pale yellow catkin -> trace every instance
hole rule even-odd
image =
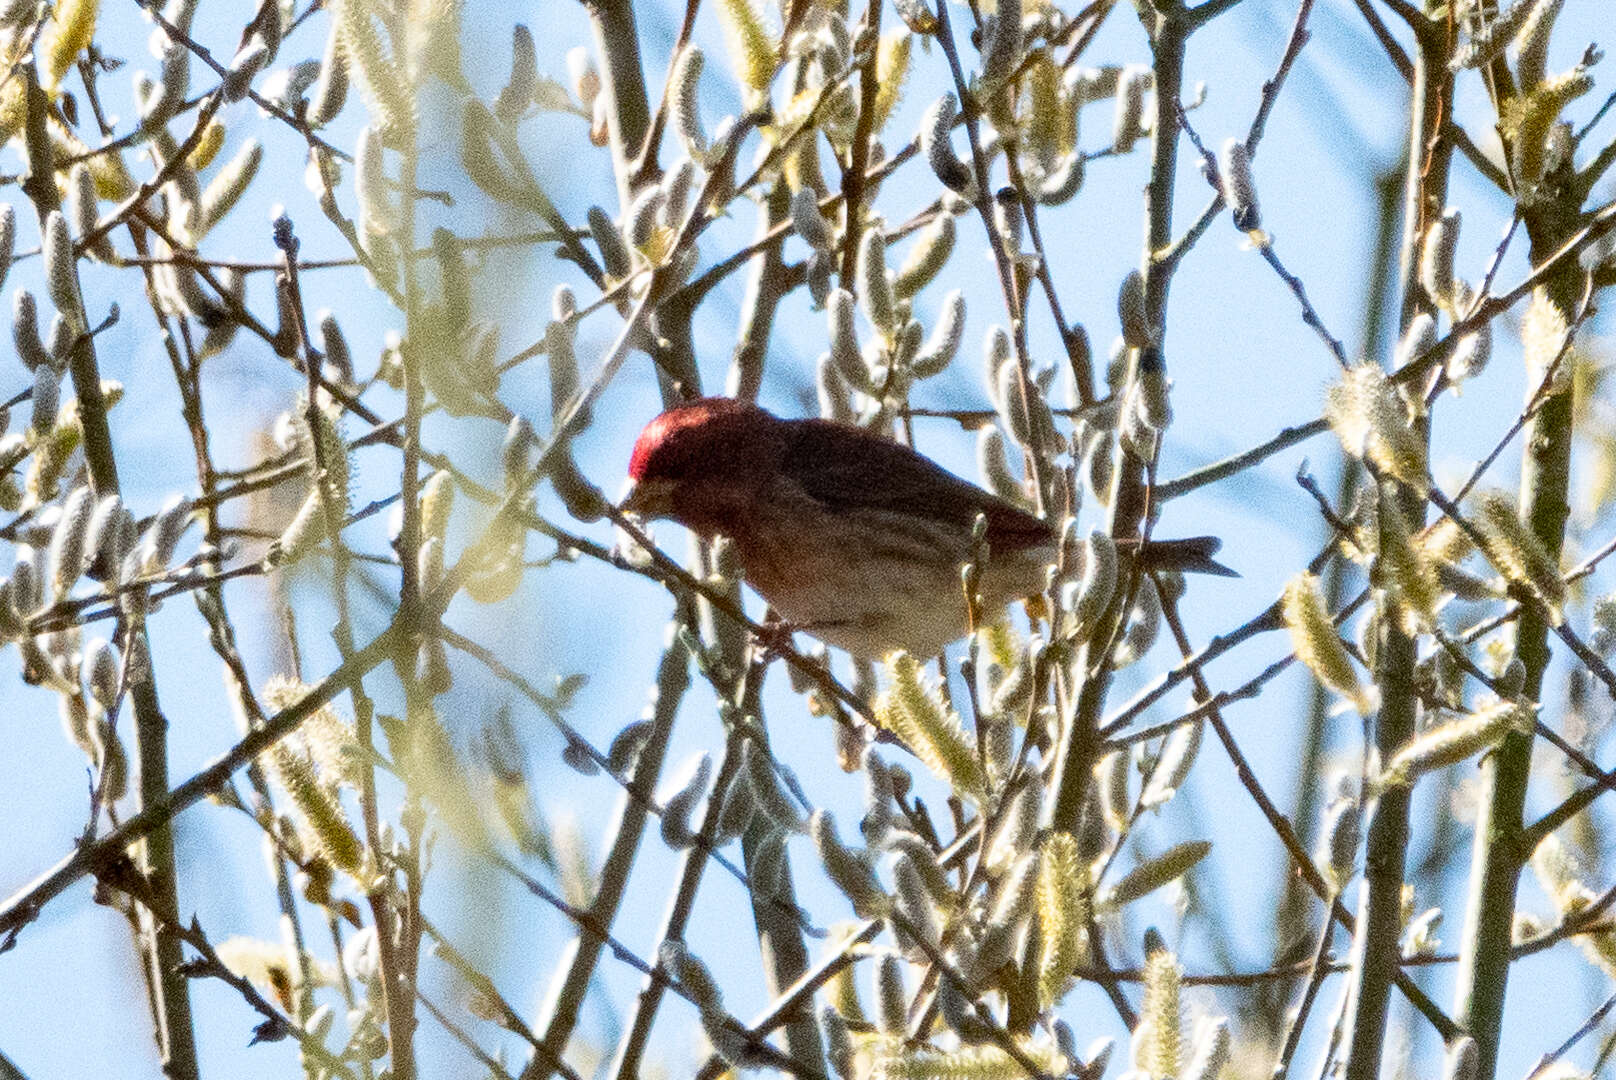
[[[892,685],[878,700],[875,712],[876,724],[899,736],[911,750],[937,774],[950,781],[959,793],[980,798],[986,787],[972,738],[963,730],[958,716],[945,710],[934,688],[927,685],[917,661],[906,653],[896,653],[886,662]]]
[[[1542,601],[1552,625],[1559,626],[1563,621],[1563,608],[1566,601],[1566,585],[1557,563],[1533,531],[1520,519],[1512,499],[1502,492],[1488,492],[1477,499],[1478,521],[1483,537],[1483,547],[1488,559],[1509,581],[1532,592]]]
[[[1362,714],[1372,711],[1375,704],[1372,688],[1363,685],[1327,611],[1318,578],[1309,572],[1292,578],[1285,588],[1282,601],[1282,617],[1290,633],[1296,657],[1328,688],[1351,701]]]

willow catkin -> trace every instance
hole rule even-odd
[[[1477,498],[1478,520],[1484,539],[1483,547],[1488,559],[1510,582],[1535,594],[1545,606],[1551,625],[1558,626],[1563,622],[1563,610],[1567,595],[1565,581],[1557,562],[1538,537],[1520,518],[1510,497],[1502,492],[1488,492]]]
[[[391,199],[386,190],[382,145],[378,131],[372,126],[366,126],[361,132],[356,144],[354,159],[354,190],[358,208],[357,223],[361,239],[369,249],[369,236],[389,233],[393,228],[395,216]]]
[[[1153,336],[1146,307],[1144,277],[1136,268],[1126,276],[1118,291],[1117,308],[1124,343],[1130,348],[1146,348],[1152,343]]]
[[[1292,578],[1285,588],[1281,609],[1283,620],[1289,630],[1297,659],[1310,669],[1323,685],[1351,701],[1360,713],[1366,714],[1374,709],[1376,700],[1372,686],[1363,685],[1326,609],[1322,590],[1316,575],[1304,573]]]
[[[105,638],[97,637],[85,648],[81,671],[83,680],[91,696],[102,709],[110,711],[115,704],[120,680],[120,665],[112,646]]]
[[[1112,144],[1112,151],[1119,154],[1131,152],[1134,144],[1144,133],[1144,117],[1145,95],[1151,84],[1152,78],[1151,69],[1142,65],[1130,65],[1121,72],[1116,84]]]
[[[938,180],[955,192],[964,194],[971,186],[972,170],[955,155],[950,136],[957,112],[957,101],[952,92],[943,95],[929,108],[922,121],[919,134],[921,151]]]
[[[1224,198],[1231,211],[1235,226],[1245,232],[1260,228],[1261,218],[1249,152],[1244,141],[1230,137],[1223,145],[1219,163]]]
[[[508,81],[497,98],[493,113],[504,123],[513,123],[520,119],[532,103],[537,82],[537,72],[534,40],[526,25],[516,24],[513,29],[512,61]]]
[[[252,82],[271,59],[271,51],[268,43],[261,37],[255,34],[234,56],[220,86],[220,93],[225,102],[235,102],[244,99],[251,89]]]
[[[827,296],[826,307],[830,344],[829,354],[832,362],[844,380],[856,389],[868,393],[873,392],[875,387],[858,341],[854,320],[855,299],[847,289],[838,287]]]
[[[690,157],[700,161],[708,153],[709,145],[700,114],[699,86],[705,60],[702,51],[696,46],[687,44],[676,59],[669,85],[670,114],[673,118],[675,130]]]
[[[16,217],[14,207],[7,203],[0,206],[0,285],[3,285],[13,261],[16,232]]]
[[[941,373],[955,358],[962,340],[965,320],[965,302],[962,291],[955,288],[944,299],[935,325],[911,364],[911,370],[916,378],[929,378]]]
[[[14,295],[13,308],[13,339],[15,350],[25,366],[32,372],[36,372],[40,367],[51,367],[51,358],[41,339],[38,326],[36,300],[32,293],[25,289],[18,289]]]
[[[74,246],[66,219],[59,210],[52,210],[47,217],[44,228],[43,255],[48,294],[56,308],[65,317],[74,320],[76,326],[82,327],[82,316],[79,309],[79,297]]]
[[[1449,207],[1429,226],[1422,243],[1419,273],[1421,287],[1432,302],[1444,310],[1452,310],[1455,296],[1455,262],[1461,224],[1461,213],[1457,208]]]
[[[872,225],[865,232],[861,240],[856,263],[856,278],[864,312],[874,326],[883,333],[890,334],[897,332],[896,299],[887,269],[885,240],[878,227]]]
[[[997,8],[988,26],[982,57],[982,84],[987,87],[995,87],[1010,77],[1018,67],[1022,54],[1024,41],[1021,0],[998,0]]]
[[[225,164],[203,190],[200,202],[200,226],[203,231],[210,229],[234,208],[255,178],[263,158],[263,144],[256,138],[249,138],[231,160]]]
[[[338,29],[334,26],[328,35],[318,78],[311,93],[307,116],[310,123],[316,127],[322,127],[334,120],[345,104],[349,85],[347,62],[342,49]]]
[[[31,399],[32,412],[29,429],[37,440],[46,437],[56,427],[60,397],[60,375],[49,363],[38,365],[34,372],[35,379]]]
[[[600,206],[590,206],[586,217],[591,236],[594,241],[609,279],[622,279],[628,275],[632,267],[631,257],[620,230],[610,216]]]
[[[946,264],[953,251],[956,238],[956,230],[953,216],[945,212],[936,217],[919,235],[905,258],[893,280],[893,291],[898,298],[906,299],[915,295],[935,278]]]
[[[63,503],[47,549],[46,560],[47,574],[52,600],[59,601],[64,599],[86,569],[86,539],[95,501],[89,488],[81,486],[70,493]]]
[[[817,193],[812,188],[804,186],[793,192],[790,202],[790,213],[793,224],[799,236],[815,250],[824,250],[830,248],[834,239],[830,226],[819,210]]]
[[[73,218],[73,229],[82,240],[97,230],[99,199],[92,175],[84,162],[78,162],[69,172],[68,183],[70,200],[69,209]],[[110,261],[113,256],[113,249],[110,241],[104,233],[87,246],[87,251],[100,261]]]
[[[356,380],[351,351],[334,313],[329,309],[322,309],[318,315],[318,329],[321,347],[326,363],[333,368],[337,377],[344,383],[351,384]]]

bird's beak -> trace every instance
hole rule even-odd
[[[670,516],[673,508],[673,483],[661,480],[647,480],[633,484],[619,506],[622,513],[646,520]]]

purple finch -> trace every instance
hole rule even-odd
[[[1050,524],[948,472],[909,448],[860,427],[816,419],[788,420],[728,398],[708,398],[670,409],[650,422],[636,441],[629,469],[633,487],[621,509],[644,518],[669,517],[706,538],[722,535],[731,539],[746,579],[788,623],[858,657],[879,658],[899,648],[921,659],[933,656],[969,629],[960,568],[972,559],[974,522],[985,517],[987,551],[978,583],[982,611],[995,616],[1008,602],[1043,592],[1048,568],[1057,560],[1058,535]],[[1232,574],[1211,559],[1215,537],[1149,544],[1146,557],[1152,567]]]

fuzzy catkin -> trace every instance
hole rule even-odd
[[[879,229],[872,226],[866,230],[861,240],[856,265],[857,281],[864,311],[872,324],[883,333],[891,334],[897,331],[896,299],[887,269],[884,239]]]
[[[675,131],[691,157],[700,161],[707,153],[710,146],[701,120],[699,94],[700,80],[705,61],[703,52],[695,45],[687,45],[676,58],[669,86],[670,113],[673,118]]]
[[[919,134],[921,151],[938,180],[955,192],[964,193],[971,187],[972,171],[954,152],[950,137],[957,111],[957,101],[952,92],[943,95],[930,107],[922,121]]]
[[[1318,578],[1310,573],[1303,573],[1291,579],[1285,588],[1282,604],[1282,617],[1290,632],[1296,656],[1325,686],[1353,702],[1360,713],[1368,713],[1375,707],[1372,689],[1361,685],[1351,659],[1340,639],[1327,611]]]

